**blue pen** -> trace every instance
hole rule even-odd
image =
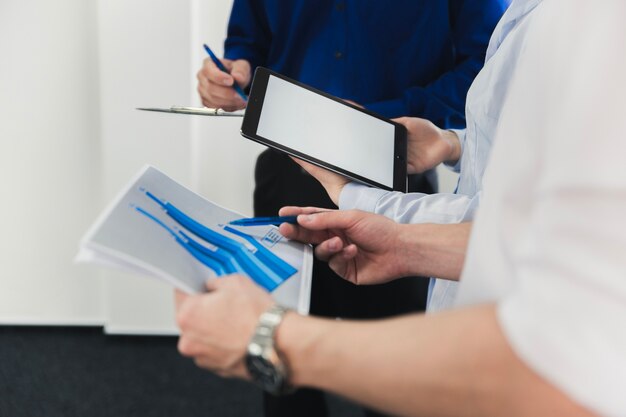
[[[239,226],[250,226],[271,225],[275,225],[277,226],[283,223],[297,224],[297,216],[276,216],[274,217],[261,217],[245,218],[232,221],[228,224]]]
[[[225,73],[230,74],[226,68],[213,52],[208,46],[209,45],[203,44],[204,48],[210,57],[211,59],[220,70]],[[249,99],[241,87],[234,81],[233,86],[234,89],[245,102]]]

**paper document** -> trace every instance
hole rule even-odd
[[[155,168],[146,165],[101,215],[82,240],[76,260],[80,262],[90,262],[159,278],[188,293],[205,292],[205,280],[236,273],[245,275],[267,290],[279,304],[296,310],[302,314],[308,314],[310,297],[312,264],[312,250],[310,246],[288,240],[280,235],[276,226],[234,226],[227,223],[244,216],[212,203],[179,184]]]
[[[172,106],[168,108],[137,108],[137,110],[159,112],[171,113],[186,114],[208,116],[240,117],[243,117],[245,114],[245,110],[240,110],[229,112],[219,108],[198,107],[178,106]]]

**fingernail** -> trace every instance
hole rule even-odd
[[[333,239],[328,242],[328,246],[329,250],[333,251],[337,250],[338,245],[335,239]]]
[[[313,219],[313,215],[300,215],[299,218],[301,221],[306,222],[311,222]]]
[[[229,78],[224,78],[222,81],[223,85],[228,86],[232,85],[231,84],[231,79]]]

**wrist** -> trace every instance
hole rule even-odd
[[[329,188],[328,192],[329,196],[333,203],[337,206],[339,206],[340,197],[343,190],[347,183],[348,182],[340,184],[336,184]]]
[[[459,279],[465,257],[471,227],[471,223],[447,224],[424,224],[402,225],[403,230],[400,236],[402,245],[406,252],[400,255],[406,259],[405,275],[413,275],[435,277],[453,280]]]
[[[325,372],[324,367],[325,361],[318,362],[316,358],[319,354],[318,345],[323,336],[326,320],[303,316],[291,311],[284,316],[282,322],[276,331],[275,338],[276,347],[282,356],[289,371],[289,384],[294,387],[307,386],[313,385],[316,379],[315,374],[322,374]]]
[[[404,273],[407,276],[417,275],[418,276],[434,276],[438,277],[442,276],[442,271],[438,270],[437,266],[438,264],[437,260],[440,253],[441,238],[437,235],[442,231],[437,230],[441,225],[424,223],[424,224],[401,225],[402,231],[400,234],[400,247],[405,249],[406,253],[402,254]]]
[[[420,228],[424,225],[418,224],[411,225],[401,224],[398,226],[399,230],[398,237],[397,252],[399,256],[398,264],[400,264],[401,276],[410,276],[414,275],[421,276],[429,276],[424,271],[422,259],[420,255],[422,253],[421,246],[423,243],[424,236],[421,235],[420,231],[415,230],[416,227]]]
[[[442,138],[448,145],[450,149],[446,159],[444,161],[446,164],[453,165],[457,163],[461,156],[461,146],[460,141],[456,133],[452,131],[448,130],[442,130]]]

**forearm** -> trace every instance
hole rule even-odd
[[[289,314],[280,327],[277,336],[278,347],[284,354],[292,372],[292,382],[298,386],[309,386],[331,391],[372,407],[396,414],[410,416],[523,416],[562,415],[575,416],[587,414],[528,368],[514,355],[497,324],[494,305],[427,316],[407,316],[395,319],[373,322],[332,321]]]
[[[425,224],[401,225],[399,239],[398,250],[403,252],[400,258],[405,260],[404,271],[405,275],[431,276],[446,279],[455,280],[459,279],[465,258],[472,223],[462,223],[458,224]]]

